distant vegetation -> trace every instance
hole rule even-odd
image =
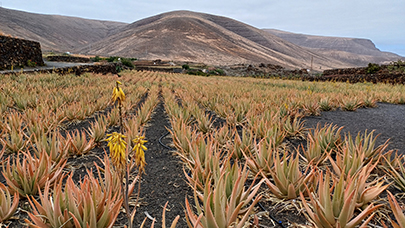
[[[378,72],[381,68],[378,64],[373,63],[369,63],[367,68],[366,69],[367,74],[373,74]]]
[[[219,69],[212,69],[207,71],[199,69],[190,69],[190,68],[185,72],[190,75],[208,76],[215,75],[224,76],[226,75],[224,71],[225,70]],[[183,70],[184,68],[185,70],[184,66],[183,64]]]
[[[138,58],[127,58],[116,56],[111,56],[107,58],[102,58],[99,56],[95,56],[95,57],[90,59],[94,62],[99,62],[105,60],[108,62],[117,62],[121,61],[121,63],[125,66],[132,68],[134,68],[133,60],[134,61],[138,60],[136,59]]]
[[[369,63],[367,67],[366,68],[366,73],[369,74],[374,74],[379,72],[380,71],[385,69],[389,71],[386,73],[405,73],[405,62],[401,60],[399,60],[397,61],[392,62],[388,65],[380,65],[373,63]]]
[[[29,67],[33,67],[37,66],[37,63],[31,60],[28,60],[27,63],[28,68]]]
[[[388,64],[387,70],[388,68],[389,72],[400,72],[405,73],[405,61],[397,60],[399,61],[393,62],[389,65]]]
[[[100,56],[95,56],[95,57],[90,59],[94,62],[98,62],[103,58],[98,57]]]

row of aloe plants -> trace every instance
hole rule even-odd
[[[224,213],[215,214],[215,202],[222,205],[219,195],[215,191],[220,187],[215,185],[224,176],[230,177],[230,160],[239,171],[245,166],[249,167],[250,174],[265,183],[273,196],[286,200],[301,200],[308,217],[318,227],[354,227],[361,223],[365,225],[369,223],[382,204],[374,205],[373,202],[392,184],[385,181],[386,177],[395,180],[395,186],[399,187],[404,173],[398,173],[403,156],[393,155],[391,151],[386,151],[387,143],[376,147],[376,138],[371,131],[356,136],[346,135],[343,139],[340,133],[342,129],[332,125],[320,126],[307,133],[299,117],[309,114],[317,114],[320,110],[311,111],[310,107],[294,104],[295,100],[290,98],[289,103],[281,103],[286,101],[274,100],[268,103],[279,103],[283,105],[277,110],[266,108],[262,101],[252,99],[249,88],[228,83],[234,88],[223,88],[225,79],[221,78],[207,81],[202,78],[183,78],[187,86],[181,84],[172,86],[173,94],[168,88],[165,92],[166,109],[171,117],[173,140],[179,155],[186,164],[185,176],[195,191],[196,199],[197,215],[193,214],[191,207],[186,208],[191,227],[199,226],[206,227],[226,221]],[[226,119],[226,125],[215,130],[212,126],[213,122],[203,110],[198,108],[205,107]],[[285,138],[304,137],[308,143],[296,149],[285,148]],[[374,179],[372,173],[381,173],[382,170],[387,175]],[[401,212],[392,207],[397,219],[401,220]],[[233,222],[238,221],[240,225],[246,221],[235,215]],[[280,93],[290,92],[281,90],[271,98],[286,96]],[[314,88],[305,94],[312,97]],[[218,108],[219,104],[227,111],[221,112]],[[235,126],[242,126],[238,135]],[[182,105],[178,104],[177,98],[182,99]],[[374,99],[370,107],[374,106],[377,99]],[[402,87],[395,86],[396,90],[403,90]],[[227,183],[235,183],[237,178]],[[209,101],[211,95],[214,103]],[[390,196],[393,206],[395,202]],[[212,198],[216,194],[219,198]]]
[[[258,88],[249,89],[247,84],[257,82],[250,79],[236,79],[231,83],[222,78],[206,80],[206,78],[162,74],[166,109],[171,119],[174,144],[178,150],[178,154],[185,164],[185,176],[194,190],[195,210],[186,199],[186,216],[190,227],[225,227],[231,225],[242,227],[249,219],[254,206],[262,197],[260,186],[267,186],[274,196],[279,198],[301,200],[311,221],[315,224],[327,227],[349,227],[360,222],[365,224],[372,218],[371,214],[381,206],[372,204],[373,199],[389,186],[380,179],[370,179],[369,174],[381,167],[394,179],[396,186],[401,186],[403,174],[403,157],[396,155],[394,159],[384,152],[386,144],[376,148],[373,134],[367,132],[353,139],[348,135],[344,140],[339,135],[339,129],[330,126],[320,127],[309,134],[305,132],[299,117],[320,112],[316,103],[305,105],[305,100],[313,97],[320,101],[336,95],[333,90],[343,89],[344,97],[353,96],[355,87],[350,89],[340,84],[332,84],[330,89],[327,84],[294,85],[290,82],[281,81],[259,82]],[[96,182],[91,173],[77,186],[90,191],[78,191],[67,181],[70,191],[48,199],[57,199],[62,195],[71,200],[81,192],[95,192],[111,201],[102,201],[101,206],[88,199],[89,195],[76,198],[78,202],[88,206],[90,213],[80,214],[65,209],[55,212],[58,218],[67,218],[63,224],[82,224],[81,221],[92,222],[93,226],[98,227],[98,222],[94,223],[94,218],[107,219],[105,214],[94,217],[93,211],[102,210],[106,204],[111,210],[118,206],[112,202],[119,199],[118,187],[111,187],[106,191],[90,183]],[[21,152],[21,159],[44,166],[49,163],[56,167],[56,175],[61,167],[66,165],[61,158],[51,162],[48,155],[37,156]],[[284,147],[284,137],[304,137],[309,139],[307,145],[295,150]],[[105,171],[106,167],[111,167],[106,158],[103,169],[96,168],[100,171],[97,185],[120,186],[116,178],[109,182],[107,175],[115,176]],[[212,120],[200,107],[205,107],[223,117],[227,120],[227,124],[218,129],[213,128]],[[59,201],[49,202],[41,206],[31,196],[32,206],[37,208],[32,215],[38,218],[42,212],[47,214]],[[7,189],[8,193],[0,194],[8,205],[4,211],[10,212],[18,195],[10,189],[11,184],[0,188]],[[375,101],[385,101],[381,97],[389,99],[394,98],[396,91],[402,91],[402,87],[393,87],[393,94],[377,85],[374,89],[381,89],[386,95],[378,95],[376,91],[365,91],[376,97]],[[3,118],[9,120],[6,125],[11,129],[26,126],[12,121],[8,114],[11,109],[24,113],[38,108],[32,107],[26,110],[17,110],[7,105]],[[42,198],[47,198],[50,194],[49,189],[53,187],[55,192],[60,191],[56,188],[59,178],[51,178],[55,180],[44,187]],[[126,125],[136,138],[141,121],[137,120]],[[134,73],[126,73],[124,87],[135,80],[138,82],[143,79],[134,79]],[[395,215],[401,216],[394,198],[389,198]],[[177,95],[183,100],[183,107],[179,106],[174,95],[170,90],[175,90]],[[115,118],[115,124],[120,124],[121,115],[117,111],[113,111]],[[60,140],[61,148],[68,147],[72,140]],[[154,91],[154,82],[145,81],[147,87]],[[267,87],[278,88],[274,95],[270,95]],[[255,181],[245,188],[246,181],[252,177]],[[21,165],[22,169],[34,170],[33,166]],[[3,146],[2,153],[9,153],[9,149]],[[17,163],[10,165],[10,170],[15,170]],[[332,94],[327,97],[322,97],[325,91]],[[42,173],[49,173],[49,169],[42,168]],[[255,89],[265,91],[259,96]],[[12,133],[6,132],[3,138],[7,138]],[[126,143],[132,146],[132,141],[127,139]],[[216,109],[217,106],[223,108],[224,112]],[[145,110],[146,117],[151,112]],[[52,129],[50,134],[58,134]],[[256,117],[264,120],[257,122]],[[29,135],[24,128],[23,133]],[[291,88],[286,91],[281,88]],[[215,92],[221,96],[214,96]],[[292,90],[296,86],[298,90]]]
[[[60,132],[61,123],[55,123],[53,128],[38,134],[31,133],[28,129],[26,119],[38,112],[35,108],[26,110],[21,113],[11,110],[5,118],[9,120],[3,124],[2,147],[0,155],[0,163],[3,167],[2,173],[7,183],[0,185],[0,222],[4,222],[13,216],[17,208],[20,198],[27,198],[32,209],[28,213],[30,220],[25,221],[33,227],[111,227],[117,218],[123,199],[123,191],[121,187],[121,183],[117,178],[118,174],[116,169],[111,166],[107,155],[102,160],[103,168],[95,164],[96,176],[90,169],[84,179],[75,184],[72,179],[73,172],[68,170],[67,158],[71,156],[79,156],[87,153],[94,147],[98,145],[104,140],[106,135],[113,126],[120,125],[122,130],[127,136],[127,142],[131,148],[136,148],[137,144],[135,139],[142,135],[143,126],[150,120],[152,112],[157,104],[158,86],[151,81],[144,80],[150,86],[148,98],[138,110],[133,111],[126,107],[127,103],[123,102],[120,107],[124,108],[125,112],[121,112],[118,116],[114,108],[107,116],[99,115],[89,129],[62,134]],[[14,151],[8,141],[12,136],[12,131],[17,129],[25,138],[23,142],[24,146],[17,147]],[[136,75],[130,72],[124,78],[127,89],[134,88],[130,83]],[[126,100],[129,104],[136,99],[130,98],[137,93],[130,93]],[[137,177],[131,179],[130,190],[132,193]],[[82,78],[76,78],[71,81],[82,80]],[[39,77],[47,77],[49,75],[40,75]],[[100,76],[92,75],[96,78]]]

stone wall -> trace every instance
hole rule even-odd
[[[350,68],[336,69],[332,69],[323,71],[323,75],[325,76],[336,75],[347,75],[366,74],[366,67],[361,67],[359,68]]]
[[[48,56],[47,59],[49,61],[66,62],[70,62],[85,63],[89,63],[91,59],[82,57],[68,56]]]
[[[9,69],[13,66],[28,66],[28,63],[34,64],[39,66],[43,66],[44,64],[42,57],[42,53],[41,48],[39,42],[32,41],[9,37],[0,35],[0,69]]]
[[[321,76],[309,75],[302,77],[302,80],[317,81],[335,81],[339,82],[360,83],[365,82],[380,83],[401,84],[405,84],[405,64],[401,61],[399,62],[395,62],[389,65],[383,65],[371,64],[367,67],[352,68],[338,69],[325,70]]]
[[[333,81],[338,82],[361,83],[365,82],[378,83],[401,84],[405,84],[405,73],[380,73],[376,74],[341,74],[337,75],[319,76],[310,75],[304,76],[301,79],[304,81]]]
[[[245,65],[247,64],[239,64],[222,68],[225,71],[226,75],[233,76],[239,76],[258,77],[262,77],[266,78],[271,77],[288,77],[293,76],[298,77],[302,75],[307,75],[308,73],[306,69],[289,70],[279,65],[267,64],[262,63],[257,65],[251,64]]]

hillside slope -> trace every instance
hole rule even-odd
[[[154,16],[135,22],[124,27],[119,32],[93,44],[92,49],[95,54],[104,55],[116,55],[149,59],[159,58],[170,60],[201,62],[213,65],[226,65],[242,63],[267,63],[276,64],[290,68],[309,68],[312,56],[314,67],[332,68],[348,66],[348,64],[334,59],[328,58],[279,38],[266,32],[248,25],[229,18],[207,14],[184,11],[175,11]],[[86,49],[78,49],[79,52],[86,52]]]
[[[36,41],[40,42],[43,50],[70,51],[76,48],[93,43],[114,33],[127,24],[126,23],[83,19],[81,18],[53,15],[47,15],[31,13],[8,9],[0,7],[0,31],[7,34],[17,37]]]
[[[364,66],[371,62],[379,63],[401,59],[397,54],[379,51],[370,40],[353,38],[324,37],[290,33],[277,30],[262,30],[232,19],[220,16],[186,11],[175,11],[161,14],[143,19],[130,24],[54,15],[45,15],[7,9],[0,7],[0,32],[21,38],[40,42],[43,50],[91,54],[110,56],[114,55],[119,56],[134,57],[142,59],[162,59],[166,60],[198,62],[212,65],[256,64],[260,63],[280,65],[290,69],[312,68],[319,71],[326,69]]]
[[[273,29],[262,29],[265,31],[297,45],[311,49],[311,50],[321,54],[341,61],[346,62],[360,66],[366,65],[370,62],[379,63],[396,60],[404,58],[396,54],[388,52],[383,52],[376,48],[375,44],[371,40],[367,39],[354,38],[338,37],[318,36],[294,33]]]

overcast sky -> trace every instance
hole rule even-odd
[[[0,6],[7,8],[38,13],[81,17],[91,19],[110,20],[130,23],[151,16],[166,12],[177,10],[187,10],[229,17],[248,24],[258,28],[273,28],[291,32],[307,34],[346,37],[367,38],[372,40],[380,50],[393,52],[405,56],[405,0],[269,0],[207,0],[203,1],[181,0],[143,0],[137,1],[125,0],[117,1],[95,0],[71,0],[67,1],[51,0],[0,0]]]

